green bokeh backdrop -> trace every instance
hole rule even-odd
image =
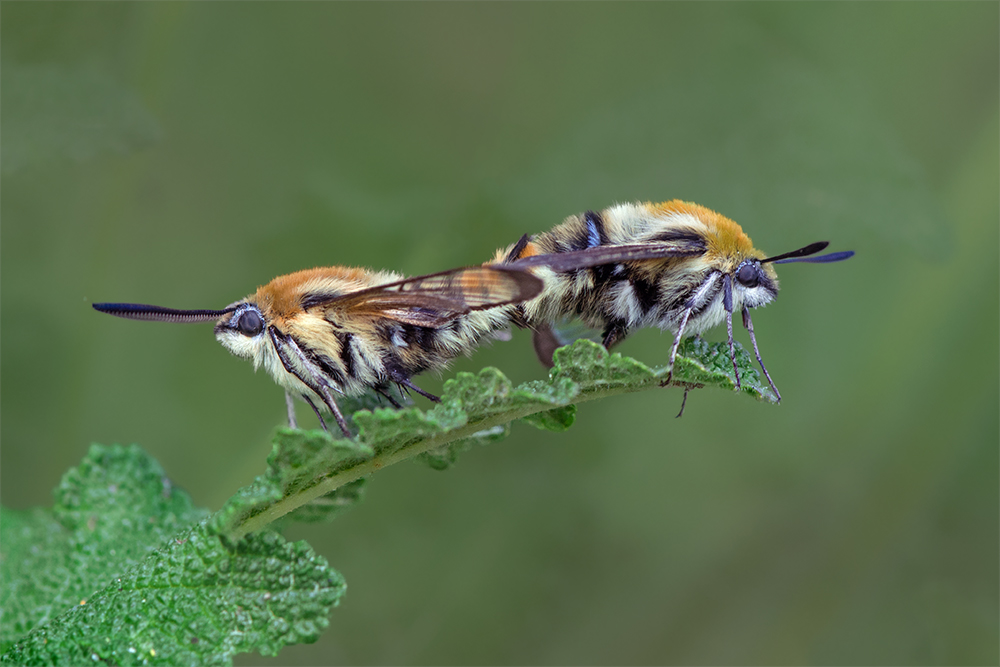
[[[997,664],[998,657],[998,352],[1000,9],[996,3],[533,4],[3,3],[2,12],[2,501],[14,509],[47,503],[61,473],[81,459],[90,442],[142,444],[200,504],[212,509],[263,469],[271,432],[285,415],[281,391],[214,343],[209,325],[161,325],[112,319],[89,309],[92,301],[136,301],[185,308],[221,308],[278,274],[318,265],[353,264],[419,274],[482,261],[523,233],[545,230],[570,214],[620,201],[680,198],[699,202],[739,221],[761,249],[776,254],[823,238],[859,254],[845,265],[781,267],[781,298],[754,318],[762,353],[786,400],[778,408],[719,391],[695,392],[678,421],[679,391],[650,392],[582,406],[574,429],[559,435],[516,425],[508,441],[469,453],[446,474],[408,463],[378,473],[364,503],[332,524],[293,528],[346,576],[350,591],[318,644],[290,648],[274,660],[242,655],[237,664],[405,663],[666,664]],[[526,334],[519,332],[444,373],[496,365],[516,381],[542,377]],[[670,336],[642,330],[620,348],[650,365],[665,361]],[[443,378],[424,377],[420,385],[438,391]]]

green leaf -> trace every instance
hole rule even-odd
[[[466,414],[460,409],[455,409],[451,404],[441,409],[436,408],[426,412],[416,408],[391,409],[379,408],[372,412],[364,411],[353,414],[354,423],[359,426],[358,440],[365,443],[378,455],[385,456],[413,444],[465,425]]]
[[[568,405],[550,410],[527,415],[521,420],[540,429],[556,432],[561,432],[569,429],[575,421],[576,411],[576,405]]]
[[[430,413],[456,414],[464,412],[465,420],[456,420],[460,426],[470,422],[478,423],[504,415],[514,410],[529,411],[523,419],[542,428],[541,423],[552,424],[551,430],[559,430],[558,421],[567,421],[564,413],[558,418],[546,419],[542,417],[532,421],[536,415],[552,412],[543,408],[558,405],[556,411],[571,411],[575,416],[575,405],[562,405],[576,396],[576,384],[562,380],[555,385],[543,382],[527,383],[515,389],[507,378],[496,368],[486,368],[476,375],[469,373],[458,373],[455,378],[446,382],[442,403]],[[440,470],[446,469],[456,462],[459,454],[476,445],[483,445],[503,439],[509,434],[509,423],[513,418],[505,418],[499,423],[473,433],[467,437],[455,440],[441,447],[424,452],[420,457],[433,468]]]
[[[453,465],[462,451],[507,437],[511,422],[520,419],[540,428],[561,431],[572,425],[578,402],[670,384],[691,387],[736,385],[727,345],[694,339],[682,344],[672,376],[584,339],[556,351],[549,379],[515,386],[499,371],[488,367],[477,374],[461,373],[446,383],[441,403],[427,412],[415,408],[356,410],[351,417],[359,432],[358,439],[335,438],[325,431],[277,429],[266,472],[231,497],[220,511],[209,517],[170,483],[160,466],[137,447],[93,447],[81,465],[63,476],[52,511],[14,512],[0,509],[3,581],[0,590],[2,661],[11,664],[229,664],[234,654],[255,650],[271,656],[286,644],[315,640],[344,591],[344,580],[304,543],[289,544],[267,527],[283,517],[305,521],[327,521],[362,498],[367,476],[387,465],[417,456],[438,470]],[[742,346],[735,351],[744,392],[772,401]],[[368,396],[351,407],[376,405]]]
[[[66,472],[54,493],[55,503],[51,510],[34,509],[25,513],[2,509],[0,527],[3,585],[0,589],[0,609],[4,610],[0,624],[0,640],[6,645],[38,625],[46,622],[89,597],[111,572],[120,571],[136,565],[172,536],[204,519],[208,512],[194,507],[187,493],[173,487],[159,464],[135,446],[110,448],[94,445],[79,466]]]
[[[358,499],[360,488],[345,486],[356,483],[381,468],[416,456],[435,469],[447,469],[470,447],[503,439],[509,432],[509,424],[518,419],[547,430],[562,431],[572,426],[578,402],[672,384],[690,389],[711,386],[734,389],[735,378],[727,344],[690,339],[681,345],[672,376],[663,368],[654,369],[620,354],[609,354],[603,346],[585,338],[555,351],[554,366],[547,380],[527,382],[516,387],[497,369],[487,367],[477,374],[459,373],[445,384],[441,402],[427,412],[413,407],[394,410],[380,408],[355,412],[351,418],[360,431],[356,440],[335,439],[320,431],[306,432],[279,429],[274,450],[289,452],[280,456],[271,454],[268,472],[235,496],[211,521],[212,528],[234,539],[261,528],[291,512],[305,519],[329,518]],[[763,400],[775,400],[770,391],[762,386],[748,354],[739,344],[735,349],[743,391]],[[343,486],[344,496],[336,493]]]
[[[736,385],[732,361],[729,355],[728,345],[724,343],[709,343],[700,338],[689,338],[681,343],[675,364],[673,378],[680,382],[703,386],[715,386],[727,389],[735,389]],[[777,403],[778,399],[768,385],[762,384],[760,376],[751,357],[740,344],[735,343],[735,357],[740,376],[741,391],[763,401]],[[657,371],[658,377],[665,377],[666,369],[661,369]]]
[[[351,468],[372,458],[373,451],[364,444],[351,440],[333,438],[329,433],[319,430],[299,430],[281,427],[277,430],[267,462],[267,471],[256,478],[252,484],[237,491],[209,521],[209,527],[216,532],[222,532],[226,525],[243,523],[284,498],[302,493],[326,477],[341,470]],[[313,499],[311,508],[301,507],[296,518],[308,521],[325,520],[348,508],[363,496],[364,481],[350,487],[338,488]]]
[[[0,508],[1,579],[0,588],[2,662],[6,664],[230,664],[234,654],[256,650],[271,656],[286,644],[313,641],[328,622],[327,615],[344,592],[344,580],[304,543],[289,543],[271,531],[231,544],[209,530],[205,522],[206,512],[193,506],[187,494],[173,487],[157,462],[136,447],[94,445],[80,466],[67,472],[56,491],[53,510],[12,511]]]
[[[311,523],[328,522],[363,499],[368,481],[365,477],[343,485],[332,492],[318,498],[296,510],[288,516],[291,520]]]
[[[451,442],[441,447],[424,452],[417,457],[435,470],[444,470],[449,468],[457,462],[459,454],[477,445],[484,445],[504,439],[509,433],[509,424],[500,424],[475,433],[468,437]]]
[[[583,393],[609,389],[633,387],[637,390],[654,384],[657,376],[650,368],[640,362],[617,353],[611,355],[602,345],[586,339],[580,339],[571,345],[557,349],[553,356],[554,366],[552,372],[553,378],[565,378],[579,384]]]

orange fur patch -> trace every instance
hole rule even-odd
[[[504,248],[499,249],[492,260],[483,264],[485,266],[505,263],[509,254],[516,244],[512,244]],[[541,250],[535,242],[530,240],[515,259],[521,259],[541,254]]]
[[[529,242],[522,251],[518,257],[518,259],[521,259],[537,255],[541,252],[537,245],[533,242]]]
[[[677,214],[688,214],[703,222],[708,232],[706,236],[709,255],[725,258],[738,259],[749,257],[763,258],[764,254],[754,249],[751,239],[736,222],[706,207],[690,202],[673,200],[663,203],[649,205],[654,212],[664,215]]]
[[[276,320],[287,318],[302,312],[301,299],[304,293],[322,288],[342,292],[355,291],[372,285],[371,274],[365,270],[360,268],[333,266],[335,267],[320,267],[296,272],[277,277],[267,284],[258,288],[254,299],[258,306]]]

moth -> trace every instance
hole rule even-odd
[[[778,401],[782,398],[762,361],[751,320],[751,310],[774,301],[780,287],[774,265],[795,262],[830,263],[850,258],[853,250],[816,255],[830,244],[819,241],[790,252],[769,256],[758,250],[736,222],[698,204],[674,200],[662,203],[627,203],[570,217],[550,231],[525,237],[496,253],[493,264],[529,270],[544,281],[545,288],[537,297],[509,307],[512,322],[534,330],[534,345],[540,360],[550,367],[552,352],[559,345],[552,330],[553,323],[566,318],[579,318],[586,326],[601,329],[604,347],[610,349],[636,328],[657,327],[675,333],[668,360],[669,382],[680,342],[685,336],[696,335],[725,321],[737,389],[741,388],[733,337],[733,313],[740,313],[751,340],[756,358]]]
[[[175,322],[201,322],[215,320],[215,338],[234,355],[251,360],[256,370],[262,366],[285,391],[290,425],[295,426],[293,397],[299,397],[312,407],[326,430],[320,407],[330,411],[346,438],[351,434],[335,399],[339,395],[357,395],[372,389],[397,407],[401,406],[388,390],[393,383],[402,391],[411,390],[434,401],[440,400],[412,383],[414,374],[445,367],[451,359],[471,351],[482,338],[506,327],[510,321],[504,307],[539,296],[544,282],[527,270],[509,266],[475,266],[406,279],[395,273],[343,267],[316,268],[279,276],[247,297],[220,310],[178,310],[151,305],[124,303],[93,303],[97,311],[129,319]]]

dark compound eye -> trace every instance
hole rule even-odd
[[[757,286],[759,282],[760,270],[756,264],[747,263],[742,265],[738,270],[736,274],[736,280],[745,287],[753,287]]]
[[[264,326],[264,322],[261,316],[254,310],[247,310],[241,314],[236,325],[239,331],[244,335],[248,337],[252,337],[257,335],[263,331]]]

